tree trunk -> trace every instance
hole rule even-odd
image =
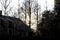
[[[31,9],[30,4],[30,0],[29,1],[29,28],[31,28]]]
[[[25,5],[25,24],[26,22],[26,17],[27,19],[26,15],[27,17],[26,12],[26,2]]]

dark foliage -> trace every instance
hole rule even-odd
[[[39,25],[39,28],[38,29],[41,33],[41,37],[44,38],[50,38],[48,39],[55,38],[53,39],[59,38],[60,34],[60,23],[59,19],[60,21],[60,16],[57,14],[56,16],[55,12],[45,11],[42,16],[43,16],[42,21]]]

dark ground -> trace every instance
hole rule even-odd
[[[0,39],[1,40],[41,40],[45,39],[43,40],[48,39],[49,40],[56,39],[60,39],[57,37],[58,38],[53,37],[49,37],[51,38],[45,36],[45,37],[40,36],[42,37],[38,36],[33,36],[35,37],[31,36],[25,37],[15,36],[11,37],[13,36],[4,35],[2,36],[1,34]]]

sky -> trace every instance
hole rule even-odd
[[[47,6],[49,7],[47,8],[48,10],[53,10],[54,7],[54,0],[38,0],[39,5],[41,5],[41,10],[44,11],[46,8],[45,8],[46,7],[46,1],[47,1]],[[13,6],[17,8],[18,7],[17,4],[18,4],[18,0],[12,0],[11,6]],[[20,0],[20,4],[22,4],[24,0]],[[0,10],[1,10],[1,6],[0,6]],[[0,4],[1,5],[1,4]]]
[[[38,0],[39,5],[41,5],[41,9],[43,12],[46,8],[46,6],[48,6],[47,9],[49,10],[53,10],[54,6],[54,0]],[[46,2],[47,2],[47,3],[46,4]]]
[[[39,5],[41,6],[41,10],[43,12],[44,10],[46,10],[46,6],[49,6],[47,7],[48,10],[53,10],[54,7],[54,0],[38,0]],[[12,3],[10,4],[10,6],[15,8],[18,9],[18,0],[12,0]],[[32,25],[32,27],[31,28],[36,30],[36,24]],[[36,23],[36,20],[34,18],[32,18],[32,23]],[[20,2],[20,4],[22,4],[24,0],[20,0],[19,2]],[[0,6],[0,10],[2,10],[2,7]],[[32,14],[33,16],[32,17],[34,17],[35,15]],[[13,9],[14,11],[15,9]],[[48,2],[46,3],[46,2]],[[1,5],[1,4],[0,5]]]
[[[47,9],[49,10],[53,10],[54,6],[54,0],[38,0],[39,5],[41,5],[41,9],[43,12],[46,8],[44,7],[48,6]],[[13,0],[13,4],[19,4],[18,3],[18,1],[17,0]],[[24,0],[20,0],[20,4],[23,3]],[[46,4],[47,1],[47,6]],[[16,6],[17,5],[15,5],[15,6]]]

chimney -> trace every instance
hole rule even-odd
[[[2,11],[0,9],[0,16],[2,16]]]

